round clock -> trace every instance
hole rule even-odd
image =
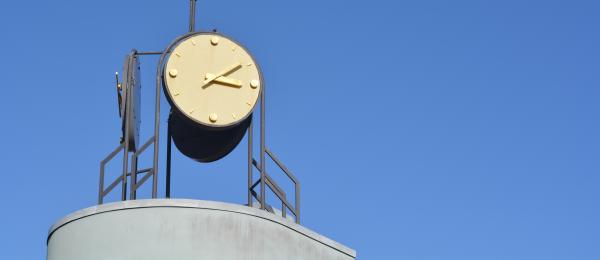
[[[259,67],[256,62],[246,49],[233,40],[219,34],[203,32],[193,34],[177,43],[170,53],[164,67],[163,74],[164,88],[167,98],[173,107],[184,117],[201,126],[212,128],[227,128],[240,124],[251,114],[261,92],[262,78]]]
[[[119,96],[119,112],[122,119],[122,142],[129,141],[129,151],[135,152],[139,144],[139,138],[141,119],[140,113],[141,87],[141,82],[140,63],[137,55],[137,51],[133,50],[125,59],[123,71],[123,81],[120,85],[122,90]],[[129,134],[126,133],[126,127],[129,127]]]
[[[192,159],[202,162],[210,162],[220,159],[233,150],[243,137],[252,119],[252,112],[261,93],[263,83],[261,73],[257,63],[245,48],[233,40],[217,33],[207,32],[200,32],[184,36],[178,40],[167,49],[168,55],[162,69],[163,90],[172,108],[172,112],[169,118],[169,124],[174,143],[181,152]]]

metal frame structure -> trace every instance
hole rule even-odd
[[[160,124],[160,102],[162,82],[162,71],[167,55],[176,43],[194,33],[195,31],[196,0],[190,0],[190,6],[189,33],[176,38],[163,52],[137,52],[133,54],[138,56],[147,55],[160,55],[156,73],[154,129],[154,135],[147,140],[142,146],[130,155],[129,142],[124,141],[100,163],[100,177],[98,199],[98,204],[102,204],[106,196],[120,183],[122,187],[121,194],[121,200],[127,200],[128,178],[130,179],[129,190],[129,200],[137,200],[137,190],[152,176],[152,198],[157,198]],[[253,207],[254,199],[260,204],[260,208],[274,213],[273,208],[266,203],[266,188],[270,189],[273,194],[281,201],[281,215],[285,218],[288,210],[294,215],[296,223],[300,223],[300,183],[296,176],[265,146],[265,113],[266,109],[265,96],[265,84],[263,84],[260,96],[260,122],[259,126],[260,136],[260,146],[259,163],[253,156],[253,121],[247,128],[248,152],[247,168],[248,172],[248,184],[247,188],[248,194],[247,202],[249,207]],[[277,165],[294,184],[294,204],[290,202],[286,193],[267,172],[266,167],[267,156]],[[105,166],[123,149],[123,172],[105,189]],[[167,123],[166,177],[165,190],[165,198],[171,198],[171,152],[172,140],[170,123]],[[153,144],[153,162],[151,168],[138,170],[138,157]],[[126,97],[127,112],[124,120],[132,120],[131,111],[131,98]],[[254,182],[253,169],[259,170],[259,179]],[[130,129],[127,121],[124,136],[128,136]],[[258,195],[255,190],[256,186],[260,187]],[[139,181],[138,174],[144,174]],[[131,155],[131,166],[129,166],[129,159]]]

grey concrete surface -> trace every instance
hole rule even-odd
[[[158,199],[156,200],[139,200],[111,203],[80,210],[62,219],[49,229],[47,260],[128,259],[233,259],[262,260],[305,259],[318,260],[325,259],[340,260],[355,259],[356,251],[279,216],[261,210],[240,205],[207,201],[171,199]]]

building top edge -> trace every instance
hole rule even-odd
[[[48,241],[54,232],[69,223],[90,216],[115,211],[131,209],[162,207],[185,208],[191,208],[207,210],[215,210],[224,211],[256,217],[282,225],[316,241],[341,252],[355,258],[356,256],[356,251],[352,249],[307,228],[297,224],[290,220],[263,210],[242,205],[212,201],[184,199],[146,199],[142,200],[134,200],[115,202],[94,206],[79,210],[68,215],[58,221],[50,227],[48,234]]]

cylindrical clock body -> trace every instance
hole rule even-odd
[[[262,89],[262,77],[259,67],[247,50],[238,43],[220,34],[209,32],[193,33],[173,44],[163,70],[163,86],[165,94],[172,107],[172,113],[169,120],[172,136],[175,144],[182,153],[191,158],[201,162],[209,162],[217,160],[228,154],[239,143],[251,121],[252,113]]]
[[[199,162],[212,162],[220,159],[231,152],[243,138],[247,128],[253,117],[249,117],[235,126],[224,129],[212,129],[200,126],[189,121],[184,118],[178,113],[172,113],[169,118],[170,129],[173,141],[179,151],[185,155]]]

